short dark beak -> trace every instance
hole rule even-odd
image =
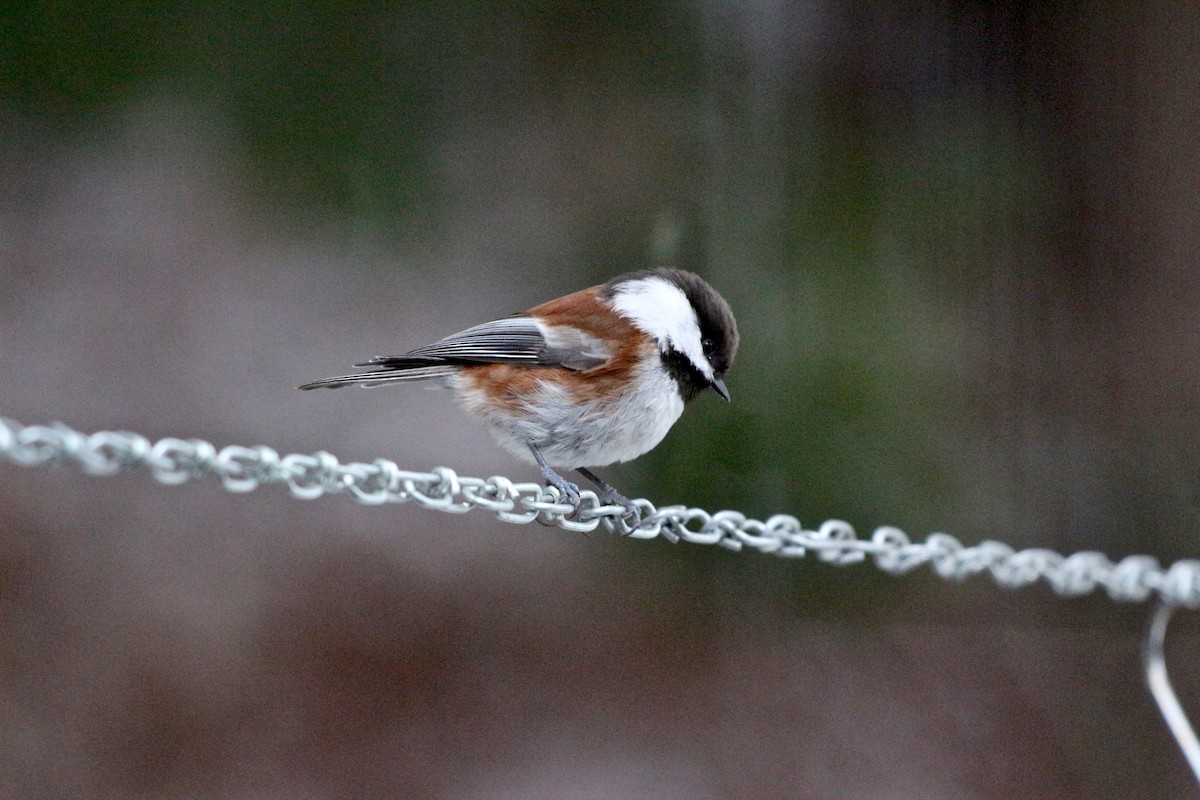
[[[710,382],[711,387],[726,401],[729,402],[731,398],[728,390],[721,376],[715,376]]]

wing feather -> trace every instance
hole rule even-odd
[[[602,365],[611,358],[611,353],[599,338],[571,326],[548,326],[528,316],[515,316],[477,325],[401,355],[376,357],[354,366],[377,368],[375,372],[365,372],[325,379],[304,385],[301,389],[334,388],[349,385],[371,386],[444,377],[453,373],[458,366],[473,364],[512,363],[540,366],[558,366],[581,371]]]
[[[568,326],[549,327],[528,316],[515,316],[477,325],[401,355],[377,357],[358,365],[396,368],[413,367],[435,363],[467,364],[472,363],[523,363],[535,365],[562,366],[577,370],[590,369],[607,361],[611,355],[598,339]]]
[[[356,366],[372,366],[399,367],[438,363],[535,362],[546,344],[545,339],[534,321],[527,317],[513,317],[477,325],[400,355],[376,357]]]
[[[298,388],[305,390],[324,388],[338,388],[351,385],[358,385],[368,387],[404,382],[410,382],[445,377],[454,373],[455,369],[453,365],[428,365],[424,366],[395,369],[385,369],[324,379],[305,384]]]

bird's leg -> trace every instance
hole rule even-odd
[[[602,505],[619,505],[626,509],[631,528],[637,528],[641,521],[640,512],[635,504],[617,491],[593,472],[581,467],[576,470],[591,482],[600,490],[597,496]]]
[[[529,443],[529,448],[533,455],[548,486],[557,488],[563,501],[573,505],[577,513],[580,505],[580,498],[579,489],[577,485],[566,480],[551,468],[535,445]]]

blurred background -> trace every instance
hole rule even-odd
[[[744,339],[726,403],[699,398],[659,449],[603,474],[630,496],[751,514],[792,513],[813,528],[826,518],[1026,547],[1193,557],[1200,500],[1200,269],[1200,5],[1178,4],[723,2],[623,3],[17,3],[0,9],[0,414],[17,419],[274,448],[534,480],[436,389],[298,393],[296,386],[636,268],[671,263],[701,272],[734,306]],[[278,488],[231,496],[212,480],[169,489],[138,473],[102,479],[0,464],[0,772],[7,797],[829,798],[1192,797],[1196,785],[1143,688],[1137,649],[1148,608],[1057,598],[1042,587],[1006,594],[985,578],[951,586],[923,571],[900,580],[875,570],[500,524],[490,517],[294,500]],[[1184,705],[1200,710],[1200,628],[1181,615],[1167,648]]]

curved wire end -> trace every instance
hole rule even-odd
[[[1147,685],[1166,723],[1187,761],[1195,777],[1200,783],[1200,742],[1170,683],[1164,653],[1164,643],[1169,622],[1174,609],[1169,603],[1159,603],[1152,615],[1147,629],[1143,650],[1143,658]]]

